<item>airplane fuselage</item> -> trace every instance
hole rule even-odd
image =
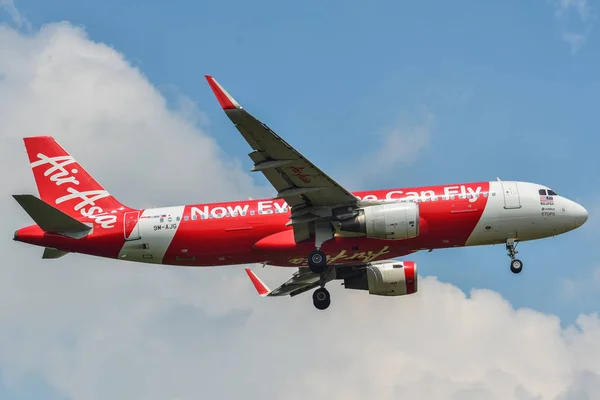
[[[131,261],[186,266],[208,266],[259,263],[281,266],[301,267],[307,265],[307,256],[314,247],[314,241],[295,242],[292,226],[286,225],[290,219],[290,209],[282,199],[265,199],[234,202],[188,205],[137,210],[129,209],[111,211],[110,218],[91,220],[85,218],[81,220],[93,224],[93,231],[84,238],[73,238],[58,234],[44,233],[36,224],[15,232],[15,240],[36,245],[55,248],[60,250]],[[322,246],[330,264],[353,264],[400,257],[417,251],[455,247],[505,243],[510,238],[525,241],[553,236],[572,230],[583,224],[588,215],[584,208],[572,201],[554,193],[545,186],[532,183],[508,181],[494,181],[462,184],[359,192],[353,193],[363,201],[414,202],[419,206],[420,223],[418,236],[397,240],[367,238],[363,235],[339,232]]]

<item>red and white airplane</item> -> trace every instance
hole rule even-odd
[[[211,77],[207,76],[208,82],[223,109],[253,150],[249,155],[254,163],[253,171],[261,172],[278,192],[270,199],[178,206],[138,210],[123,205],[111,195],[72,157],[51,137],[29,137],[24,140],[40,197],[26,194],[13,196],[36,223],[15,232],[14,240],[45,247],[43,258],[57,258],[71,252],[130,261],[185,266],[212,266],[257,263],[298,268],[291,279],[272,291],[249,269],[245,269],[261,296],[297,295],[314,288],[313,303],[319,310],[330,306],[330,294],[325,288],[326,283],[335,279],[343,280],[346,289],[368,290],[370,294],[393,296],[411,294],[417,292],[417,266],[414,262],[391,260],[422,250],[506,243],[512,273],[519,273],[524,265],[515,256],[517,242],[550,237],[570,231],[584,224],[588,216],[585,208],[541,184],[510,181],[481,182],[370,191],[351,193],[328,176],[265,125],[247,112]]]

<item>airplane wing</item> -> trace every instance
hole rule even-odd
[[[242,108],[217,82],[212,76],[205,76],[208,82],[224,111],[254,151],[248,154],[254,163],[253,171],[261,171],[278,192],[274,198],[283,198],[291,208],[292,214],[289,224],[293,225],[296,243],[310,237],[309,223],[322,218],[326,218],[332,215],[333,210],[356,206],[359,199],[352,194],[328,176],[285,141],[265,124],[254,117]]]
[[[273,290],[272,290],[265,284],[260,279],[249,267],[245,269],[256,290],[261,297],[270,296],[283,296],[287,295],[294,296],[305,292],[319,286],[320,284],[320,275],[313,273],[307,268],[298,268],[291,278],[280,286]]]

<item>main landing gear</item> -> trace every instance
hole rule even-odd
[[[516,246],[518,243],[512,238],[507,240],[506,245],[507,252],[509,257],[511,258],[510,269],[514,274],[518,274],[522,271],[523,265],[522,261],[516,258],[516,254],[519,252],[516,250]]]
[[[316,308],[320,310],[325,310],[330,306],[331,300],[329,291],[325,288],[325,284],[328,280],[329,276],[335,267],[327,265],[327,258],[325,253],[320,250],[322,244],[328,240],[333,239],[333,230],[330,222],[325,220],[317,220],[315,223],[315,245],[316,249],[309,254],[308,261],[308,265],[311,271],[312,272],[320,275],[320,287],[313,292],[313,303]]]
[[[331,272],[333,267],[327,265],[327,259],[325,253],[319,250],[315,250],[309,255],[308,262],[309,267],[312,272],[320,275],[320,287],[313,292],[313,303],[316,308],[320,310],[324,310],[328,308],[331,302],[329,290],[325,289],[325,285],[328,276]]]

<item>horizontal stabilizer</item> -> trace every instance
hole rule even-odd
[[[22,195],[12,195],[15,199],[34,221],[43,231],[63,234],[74,237],[83,237],[91,231],[91,227],[81,222],[57,209],[40,199],[32,195],[26,194]]]
[[[68,254],[68,252],[52,248],[46,247],[43,254],[42,258],[45,259],[54,259],[62,257],[67,254]]]

